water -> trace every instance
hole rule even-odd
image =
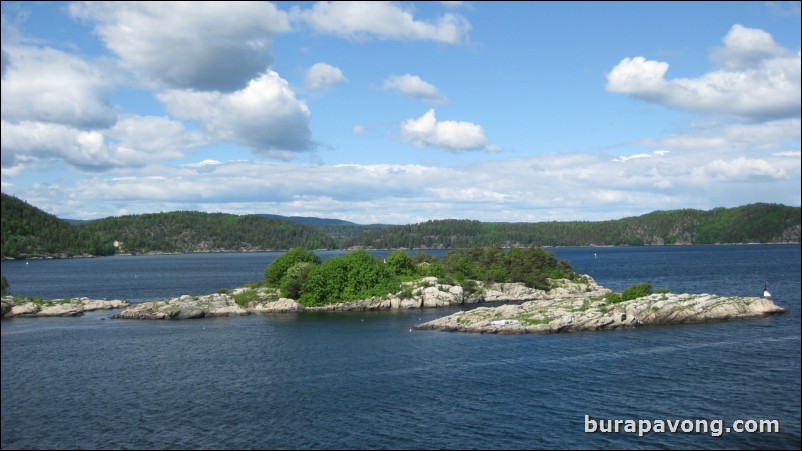
[[[554,249],[555,253],[604,285],[619,291],[632,283],[645,281],[680,292],[759,295],[766,280],[777,303],[792,310],[789,314],[756,320],[604,332],[532,336],[507,336],[409,332],[410,326],[449,313],[445,310],[294,314],[166,322],[106,320],[108,311],[77,317],[2,320],[2,449],[139,448],[150,449],[205,448],[253,449],[314,448],[348,449],[605,448],[800,449],[800,246],[714,246],[680,247]],[[264,268],[278,253],[130,257],[1,263],[14,292],[48,298],[77,295],[144,300],[183,294],[201,294],[261,278]],[[599,419],[723,419],[727,426],[736,419],[779,419],[780,434],[702,434],[684,433],[620,434],[584,433],[584,415]]]

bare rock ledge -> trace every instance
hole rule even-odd
[[[454,332],[513,334],[541,334],[569,332],[609,330],[654,325],[723,321],[738,319],[758,318],[787,311],[767,299],[755,297],[722,296],[707,294],[677,294],[667,293],[651,295],[615,304],[608,304],[603,300],[595,297],[536,300],[516,305],[505,305],[494,308],[484,307],[457,313],[415,326],[415,330],[434,330]]]
[[[7,296],[2,298],[1,306],[2,310],[2,318],[23,317],[58,317],[79,316],[88,311],[118,309],[129,306],[128,302],[121,300],[95,300],[84,297],[59,300],[42,301],[38,300],[35,301]]]

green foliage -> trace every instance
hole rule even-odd
[[[554,246],[634,245],[710,244],[715,243],[770,243],[799,242],[800,208],[774,204],[753,204],[734,208],[719,208],[709,211],[687,209],[654,212],[640,216],[610,221],[587,222],[581,221],[526,223],[484,223],[476,221],[458,220],[429,221],[413,225],[391,226],[368,232],[344,242],[344,246],[363,246],[375,248],[463,248],[479,246],[514,247]]]
[[[2,193],[2,213],[0,217],[0,251],[3,257],[9,258],[54,257],[67,257],[83,255],[114,255],[113,239],[102,233],[80,229],[17,198]]]
[[[549,286],[547,279],[569,278],[574,277],[574,273],[567,261],[558,261],[554,254],[537,247],[533,247],[524,249],[514,248],[505,253],[499,247],[487,247],[481,248],[475,247],[452,251],[445,255],[444,262],[447,273],[458,281],[471,280],[479,280],[489,282],[522,282],[528,287],[548,290]]]
[[[653,293],[652,287],[651,283],[645,282],[633,284],[624,289],[622,293],[610,293],[605,298],[607,304],[615,304],[647,296]]]
[[[265,270],[265,279],[268,286],[275,287],[279,287],[282,279],[289,268],[298,263],[303,262],[307,262],[315,264],[320,264],[321,258],[313,252],[300,247],[296,247],[276,258]]]
[[[266,218],[259,215],[238,216],[229,214],[177,211],[178,212],[147,214],[105,218],[81,224],[77,227],[86,230],[101,232],[123,243],[124,250],[131,253],[164,252],[253,251],[283,249],[302,247],[315,249],[336,247],[336,241],[315,229],[292,221]]]
[[[289,267],[281,279],[280,286],[281,293],[283,297],[294,299],[298,299],[304,294],[304,287],[309,274],[318,262],[300,261]]]
[[[405,251],[399,250],[391,253],[385,260],[388,269],[394,276],[413,276],[417,274],[417,265]]]
[[[350,253],[340,257],[332,257],[328,259],[321,265],[314,267],[309,273],[304,286],[304,292],[299,301],[302,305],[313,306],[355,300],[366,299],[375,296],[381,296],[398,291],[400,284],[384,263],[363,250]]]
[[[616,304],[624,301],[620,293],[618,293],[612,292],[614,293],[609,293],[605,298],[605,302],[608,304]]]
[[[5,276],[0,276],[0,296],[6,296],[8,293],[9,285],[7,280]]]
[[[246,290],[244,291],[232,296],[235,301],[240,307],[244,308],[248,308],[250,303],[258,298],[258,293],[254,290]]]
[[[640,283],[631,285],[624,290],[621,295],[624,302],[626,301],[646,296],[652,294],[652,287],[651,283],[645,282]]]

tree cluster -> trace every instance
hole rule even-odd
[[[576,276],[571,267],[566,261],[558,261],[555,255],[540,248],[512,249],[506,252],[496,247],[464,249],[447,253],[443,260],[421,253],[411,257],[404,251],[395,251],[385,259],[379,259],[362,250],[329,258],[322,263],[317,255],[305,249],[293,249],[279,257],[265,269],[265,283],[269,286],[280,288],[282,296],[292,298],[307,306],[322,305],[370,298],[399,292],[402,282],[430,276],[469,286],[476,280],[491,282],[522,282],[531,287],[548,290],[547,278],[572,278]]]

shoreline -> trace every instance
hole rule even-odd
[[[241,253],[267,253],[286,252],[290,249],[283,250],[268,249],[264,250],[224,250],[181,252],[154,251],[143,253],[121,253],[109,255],[93,255],[87,254],[72,256],[61,256],[51,255],[21,258],[16,258],[4,256],[0,260],[5,261],[68,260],[66,259],[116,257],[125,257],[175,255]],[[749,243],[721,243],[699,244],[655,244],[633,245],[586,245],[566,246],[554,245],[530,246],[546,249],[564,249],[569,248],[592,249],[653,247],[690,247],[713,246],[759,246],[764,245],[793,246],[801,246],[802,242],[781,242],[767,243],[751,242]],[[398,250],[409,251],[448,251],[466,248],[447,248],[443,247],[421,248],[374,248],[358,246],[346,248],[328,249],[314,249],[313,252],[343,251],[345,252],[357,250],[376,251],[394,251]]]

